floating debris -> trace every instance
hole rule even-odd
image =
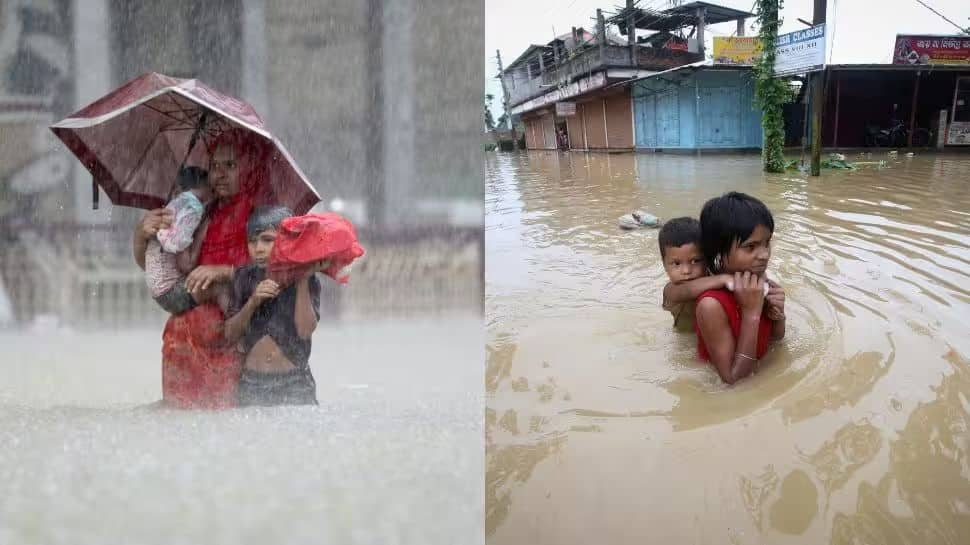
[[[632,230],[642,228],[655,228],[660,226],[661,222],[660,218],[646,212],[637,210],[629,214],[621,216],[618,220],[618,224],[621,229]]]

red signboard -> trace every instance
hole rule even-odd
[[[924,65],[945,64],[970,65],[970,36],[942,36],[920,35],[897,35],[895,45],[893,57],[893,64],[905,64]]]

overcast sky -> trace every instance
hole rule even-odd
[[[914,0],[829,0],[827,9],[828,35],[827,57],[831,63],[885,63],[890,61],[896,34],[959,34],[956,28]],[[496,49],[501,51],[503,63],[507,64],[516,58],[531,44],[542,44],[551,41],[555,34],[567,34],[572,26],[594,29],[596,8],[613,11],[626,0],[485,0],[485,58],[486,92],[495,95],[493,111],[496,118],[501,115],[501,86],[497,79]],[[813,0],[785,0],[781,15],[784,21],[781,33],[806,28],[795,18],[812,19]],[[922,0],[951,20],[964,27],[970,26],[970,0]],[[747,11],[751,11],[753,0],[709,0],[709,2]],[[707,36],[729,35],[737,28],[734,22],[708,27]],[[658,8],[668,7],[668,0],[641,0],[642,5]],[[750,29],[753,20],[749,18],[747,35],[755,35]]]

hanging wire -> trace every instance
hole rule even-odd
[[[961,33],[970,35],[970,29],[964,28],[960,26],[926,3],[922,0],[916,0],[916,2],[920,4],[941,18],[955,27],[960,30]]]

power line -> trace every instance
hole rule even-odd
[[[959,32],[966,34],[970,34],[967,29],[960,26],[921,0],[916,0],[916,2],[920,4],[941,18],[955,27],[961,31]]]

